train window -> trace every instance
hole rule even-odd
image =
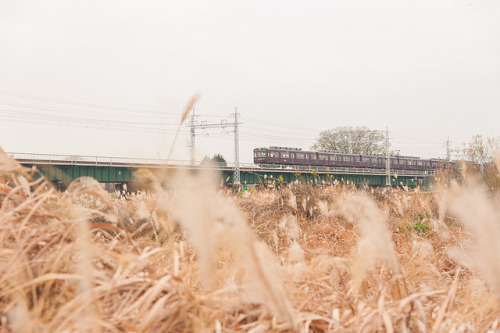
[[[297,153],[297,158],[300,159],[304,159],[304,154],[300,153]]]
[[[308,159],[309,159],[309,154],[305,154],[305,158]]]
[[[344,156],[343,159],[345,161],[350,161],[350,157],[346,156]]]
[[[360,157],[356,157],[355,160],[356,162],[360,162]]]
[[[326,155],[324,155],[320,154],[319,157],[320,160],[328,160],[328,156]]]
[[[404,160],[401,160],[400,163],[402,165],[406,165],[407,163],[406,162],[408,161]]]
[[[409,160],[408,163],[408,165],[413,165],[413,161]]]
[[[270,153],[270,157],[277,157],[277,153],[275,152],[270,152],[269,155]]]
[[[364,162],[370,162],[370,158],[368,157],[363,157],[362,160]]]
[[[419,166],[423,166],[423,162],[421,161],[417,161],[417,165]]]
[[[254,157],[266,157],[267,152],[266,154],[266,152],[257,151],[255,152],[254,153]]]
[[[372,158],[371,161],[373,163],[377,163],[377,159],[376,158]]]
[[[287,152],[281,152],[281,157],[284,158],[289,158],[289,153]]]
[[[295,154],[293,153],[291,153],[290,156],[291,158],[295,158]]]
[[[315,154],[311,154],[311,159],[315,159],[313,160],[317,159],[316,155]]]
[[[336,156],[334,155],[330,155],[330,159],[331,161],[335,161],[336,160]]]

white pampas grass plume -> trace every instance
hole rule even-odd
[[[169,211],[174,220],[178,222],[183,229],[187,231],[187,235],[190,242],[198,251],[198,255],[200,260],[200,273],[202,282],[208,287],[214,274],[217,250],[217,215],[215,195],[215,190],[213,186],[215,179],[213,174],[205,173],[201,176],[197,177],[193,177],[186,173],[181,173],[171,179],[171,185],[173,192],[171,199],[167,202],[169,207]]]
[[[288,201],[288,205],[295,210],[297,210],[297,199],[295,195],[293,194],[291,194]]]
[[[397,274],[401,272],[397,261],[391,236],[386,224],[386,219],[373,200],[364,194],[349,194],[344,205],[344,214],[349,218],[355,221],[360,231],[360,239],[355,259],[352,270],[353,276],[353,286],[355,290],[359,288],[360,284],[368,270],[373,269],[377,262],[384,263],[388,269]]]
[[[328,202],[321,200],[319,200],[317,205],[318,205],[319,210],[323,216],[327,216],[329,215]]]
[[[304,263],[305,261],[305,255],[304,251],[297,242],[293,241],[291,245],[288,250],[288,258],[291,263]]]
[[[182,125],[187,118],[188,115],[200,98],[200,94],[194,94],[190,99],[186,105],[182,113],[180,122],[179,123],[174,139],[171,145],[169,153],[167,158],[167,162],[169,161],[172,153],[179,134]]]
[[[213,174],[200,173],[196,176],[184,174],[173,177],[170,184],[173,192],[171,198],[168,203],[172,217],[179,222],[181,227],[187,231],[188,240],[197,249],[200,265],[200,274],[205,286],[209,287],[215,276],[217,255],[217,251],[222,248],[228,247],[234,255],[233,261],[236,270],[243,272],[247,294],[255,300],[259,301],[266,305],[283,319],[292,328],[296,327],[295,319],[279,276],[279,268],[271,251],[262,243],[256,242],[243,216],[232,200],[223,196],[222,192],[218,191],[216,186],[217,182]]]
[[[498,213],[498,208],[493,201],[484,188],[479,185],[468,182],[466,186],[458,190],[456,186],[454,191],[448,194],[451,200],[448,201],[448,211],[457,217],[459,222],[467,228],[472,234],[474,238],[474,243],[467,249],[452,248],[448,250],[449,255],[459,262],[467,266],[481,275],[495,292],[500,296],[500,226],[500,219]]]
[[[180,124],[184,123],[189,113],[194,107],[200,98],[200,94],[196,93],[198,94],[193,95],[190,99],[186,105],[182,114]]]
[[[286,215],[284,215],[280,221],[279,226],[280,230],[285,234],[292,240],[297,240],[300,238],[301,234],[301,230],[298,224],[298,222],[295,216],[290,214]]]

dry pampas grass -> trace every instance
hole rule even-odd
[[[239,331],[258,332],[498,332],[500,328],[498,241],[499,235],[498,198],[475,181],[431,192],[414,192],[410,190],[359,190],[351,186],[312,187],[304,184],[295,184],[279,190],[248,190],[244,195],[219,188],[216,176],[205,174],[171,174],[162,185],[152,173],[144,171],[138,174],[152,184],[149,192],[107,194],[94,180],[87,178],[76,180],[65,193],[59,193],[34,169],[26,169],[0,151],[0,332],[235,332]]]

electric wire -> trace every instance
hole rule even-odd
[[[49,97],[0,89],[0,94],[22,100],[20,101],[0,101],[0,118],[5,120],[26,123],[46,124],[58,126],[71,126],[112,130],[167,134],[175,133],[174,126],[178,126],[180,113],[172,113],[140,108],[124,107],[81,101],[73,101],[65,98]],[[240,120],[248,125],[240,128],[240,140],[247,143],[263,143],[263,146],[271,145],[308,147],[314,144],[320,131],[311,127],[292,125],[289,120],[285,121],[268,117],[266,119],[242,116]],[[422,139],[402,137],[398,136],[397,140],[413,142],[419,142],[419,146],[392,145],[391,149],[415,151],[436,151],[442,148],[444,142]],[[221,133],[216,130],[211,131],[207,130],[206,135],[217,138],[222,138],[235,132],[226,130]],[[196,114],[196,118],[213,118],[228,119],[227,116],[213,114],[209,115]],[[27,100],[50,104],[40,105],[30,104]],[[188,125],[183,128],[183,135],[189,135],[187,131]],[[197,128],[197,135],[202,135]],[[422,146],[423,141],[426,145]]]
[[[88,107],[96,109],[115,110],[128,113],[134,113],[151,114],[158,115],[167,114],[164,112],[158,111],[154,111],[149,109],[135,108],[119,106],[107,105],[103,104],[86,102],[82,101],[73,101],[59,98],[47,97],[26,93],[15,92],[11,91],[5,90],[0,89],[0,94],[27,99],[35,100],[43,102],[49,102],[59,104],[74,106],[79,106]],[[177,113],[169,113],[174,115]]]
[[[85,118],[81,117],[72,117],[49,114],[40,114],[32,112],[16,111],[0,108],[0,114],[6,118],[12,117],[15,118],[30,118],[44,120],[64,121],[69,122],[75,122],[93,124],[113,123],[115,125],[125,125],[143,127],[150,127],[154,128],[160,125],[165,126],[174,126],[179,124],[171,123],[145,122],[128,120],[106,119]]]
[[[112,119],[137,119],[138,116],[141,119],[148,119],[152,121],[165,121],[169,118],[174,119],[179,118],[179,114],[175,117],[168,115],[161,117],[147,117],[141,114],[137,114],[132,117],[132,115],[125,115],[121,113],[116,112],[110,113],[95,113],[89,114],[88,110],[60,109],[52,107],[32,105],[27,104],[11,103],[7,103],[0,101],[0,105],[5,108],[22,109],[20,110],[26,109],[44,111],[48,113],[62,113],[66,115],[71,114],[78,116],[90,116],[100,118],[106,117]]]

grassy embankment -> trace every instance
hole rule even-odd
[[[65,331],[124,332],[275,331],[330,332],[427,332],[499,331],[500,260],[499,197],[471,179],[460,185],[452,183],[433,192],[361,190],[346,186],[314,187],[299,183],[280,190],[250,191],[236,195],[219,189],[208,176],[199,177],[184,175],[167,180],[169,191],[164,191],[160,181],[146,171],[141,176],[157,185],[151,193],[106,193],[95,180],[85,178],[75,181],[65,193],[57,193],[44,178],[33,180],[33,170],[22,167],[2,152],[0,158],[0,332],[61,332]]]

